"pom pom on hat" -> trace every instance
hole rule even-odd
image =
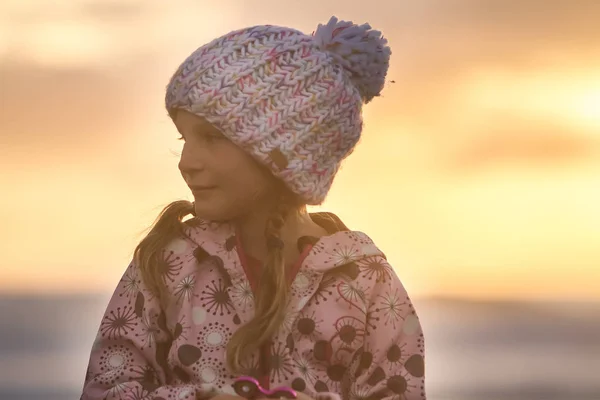
[[[320,24],[313,34],[313,38],[319,47],[332,55],[336,62],[351,74],[351,78],[358,90],[366,104],[379,95],[384,86],[389,64],[391,50],[380,31],[372,30],[369,24],[358,25],[347,21],[338,21],[337,17],[332,17],[326,25]]]

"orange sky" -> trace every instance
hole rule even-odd
[[[545,298],[600,299],[600,48],[600,33],[595,16],[600,15],[600,2],[583,0],[574,3],[550,0],[463,0],[381,1],[367,9],[362,2],[308,0],[292,13],[291,2],[226,0],[203,5],[196,1],[122,0],[118,2],[73,0],[45,1],[10,0],[0,3],[0,134],[0,209],[3,262],[0,272],[0,291],[111,292],[127,264],[142,231],[166,203],[178,198],[190,198],[176,168],[177,134],[162,108],[165,84],[179,63],[196,47],[218,35],[243,26],[264,23],[292,26],[309,32],[333,15],[359,22],[368,21],[388,37],[393,51],[389,78],[395,81],[365,111],[365,131],[361,144],[344,165],[323,208],[337,213],[354,229],[365,231],[379,243],[413,296],[442,295],[478,298]]]

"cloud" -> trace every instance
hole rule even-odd
[[[0,151],[15,162],[23,161],[23,156],[35,157],[38,161],[80,159],[85,160],[119,146],[122,136],[130,134],[149,107],[157,110],[157,117],[162,117],[162,92],[158,83],[153,97],[145,91],[153,71],[149,68],[137,74],[126,68],[124,76],[109,70],[73,69],[50,69],[30,64],[5,63],[0,66],[0,74],[3,78],[1,119],[0,124],[2,147]]]
[[[7,2],[0,6],[0,25],[10,39],[4,45],[6,54],[8,48],[12,57],[43,51],[44,34],[51,26],[58,30],[77,25],[89,34],[88,41],[93,49],[94,35],[107,43],[110,49],[100,49],[116,60],[133,50],[160,53],[181,41],[199,45],[213,37],[244,25],[267,23],[292,26],[309,33],[332,15],[361,22],[366,21],[389,37],[394,49],[394,69],[430,77],[443,71],[446,78],[461,69],[489,63],[528,67],[543,60],[554,48],[570,54],[596,48],[600,33],[596,16],[600,14],[600,3],[593,0],[579,0],[575,3],[558,0],[423,0],[418,2],[387,0],[378,2],[376,7],[367,7],[361,2],[308,0],[291,12],[288,3],[275,0],[258,0],[251,2],[236,0],[221,0],[218,4],[189,0],[159,1],[123,0],[65,0],[49,3],[38,0]],[[76,52],[86,49],[72,41],[63,44],[63,52],[69,50],[68,45]],[[60,47],[60,39],[49,43],[50,47]]]
[[[561,64],[565,60],[549,63],[547,54],[564,53],[566,58],[579,46],[583,48],[600,36],[592,15],[599,15],[600,2],[581,0],[576,5],[556,0],[487,0],[425,0],[417,2],[383,2],[377,7],[365,7],[363,3],[311,0],[291,13],[287,4],[270,0],[260,0],[252,3],[231,0],[207,6],[191,0],[183,0],[168,4],[158,0],[100,1],[64,0],[50,6],[42,1],[3,3],[4,19],[17,33],[10,38],[21,50],[12,52],[0,68],[3,77],[4,117],[0,123],[4,148],[34,149],[40,158],[85,157],[118,147],[122,137],[131,137],[136,129],[153,125],[149,120],[163,123],[162,96],[169,75],[196,46],[235,27],[257,23],[272,23],[293,26],[308,32],[333,14],[359,22],[368,21],[390,38],[395,50],[390,78],[396,80],[369,109],[371,125],[392,126],[400,122],[424,126],[421,134],[449,138],[431,146],[446,146],[465,134],[491,132],[488,126],[462,126],[462,120],[487,118],[491,121],[498,116],[479,106],[483,98],[498,99],[490,108],[511,104],[512,125],[508,127],[499,119],[501,126],[491,137],[505,135],[510,143],[512,135],[527,137],[530,133],[530,121],[523,126],[517,117],[530,111],[517,109],[537,96],[526,97],[523,88],[534,94],[550,82],[542,78],[546,70],[554,67],[553,84],[567,86],[576,72],[593,66],[585,59],[569,58],[575,67],[566,70]],[[466,88],[489,69],[502,71],[525,69],[530,74],[507,89],[510,73],[496,86],[483,83],[467,94]],[[20,32],[44,32],[43,26],[61,26],[52,40],[48,34],[41,37],[53,43],[57,50],[40,53],[43,44],[25,36],[20,42]],[[550,118],[564,110],[559,101],[555,106],[540,103],[538,112]],[[475,137],[460,154],[478,153],[487,139]],[[68,33],[66,20],[89,28],[76,35],[60,35],[61,29]],[[561,98],[578,99],[580,94],[566,90]],[[532,132],[534,142],[540,144],[544,137]],[[568,127],[560,127],[561,136],[569,136]],[[536,87],[525,84],[537,75]],[[49,62],[52,57],[63,57],[63,61]],[[565,151],[577,158],[577,150]],[[549,123],[552,133],[557,130],[554,123]],[[565,79],[555,80],[563,72]],[[532,146],[521,142],[517,147]]]
[[[324,3],[320,0],[307,0],[293,13],[288,13],[288,4],[275,0],[259,0],[245,4],[244,15],[249,19],[296,26],[309,34],[321,22],[326,22],[330,15],[334,15],[360,23],[369,22],[375,29],[379,29],[395,43],[397,56],[405,60],[404,55],[416,52],[433,56],[453,56],[444,49],[454,52],[459,61],[464,56],[472,57],[497,55],[495,60],[502,60],[500,53],[513,55],[539,50],[531,46],[551,47],[555,45],[574,47],[583,46],[596,46],[600,33],[597,17],[600,13],[600,3],[594,0],[581,0],[574,3],[558,0],[465,0],[379,1],[376,7],[367,7],[361,2],[346,2],[335,0]]]
[[[600,140],[574,135],[571,131],[560,126],[533,121],[533,123],[520,119],[508,117],[498,121],[493,120],[489,122],[489,127],[474,135],[465,143],[458,142],[453,149],[448,149],[442,163],[444,169],[452,173],[470,171],[480,171],[501,165],[519,165],[523,167],[542,166],[556,167],[562,165],[575,163],[598,155],[600,148]]]
[[[119,20],[124,20],[133,21],[149,17],[157,10],[161,10],[161,5],[166,6],[165,2],[151,1],[133,1],[111,0],[105,0],[99,1],[86,1],[81,3],[78,10],[80,14],[93,19],[114,21]]]
[[[155,57],[165,57],[181,49],[190,52],[191,48],[211,39],[217,30],[237,27],[240,23],[236,0],[222,0],[217,3],[208,3],[191,0],[175,0],[171,2],[130,0],[121,2],[90,0],[61,1],[50,3],[29,0],[21,3],[11,2],[0,6],[0,37],[5,36],[10,39],[0,42],[0,58],[29,62],[52,67],[103,67],[130,61],[141,54],[150,54]]]

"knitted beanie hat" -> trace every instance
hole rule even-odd
[[[231,32],[197,49],[183,62],[169,82],[166,95],[166,107],[173,119],[176,109],[182,109],[204,118],[234,143],[267,167],[309,205],[317,205],[323,202],[343,159],[351,153],[360,138],[362,127],[362,105],[378,96],[384,85],[391,52],[386,40],[367,24],[360,26],[332,17],[326,26],[321,24],[311,36],[293,29],[269,25],[256,26]]]

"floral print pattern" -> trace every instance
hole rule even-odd
[[[164,265],[160,266],[172,296],[169,308],[163,311],[140,278],[141,274],[133,262],[128,266],[108,305],[92,349],[81,400],[192,400],[212,397],[216,393],[233,393],[232,382],[236,378],[227,367],[225,356],[227,342],[238,327],[252,318],[254,311],[252,288],[244,272],[233,228],[227,224],[199,223],[188,224],[185,237],[173,241],[165,250]],[[340,229],[327,236],[310,241],[312,245],[291,285],[291,299],[286,320],[272,341],[268,355],[268,385],[273,386],[289,386],[314,398],[420,400],[426,399],[424,384],[424,339],[420,323],[408,294],[384,255],[364,233]],[[246,374],[258,377],[263,356],[255,354],[244,362]]]

